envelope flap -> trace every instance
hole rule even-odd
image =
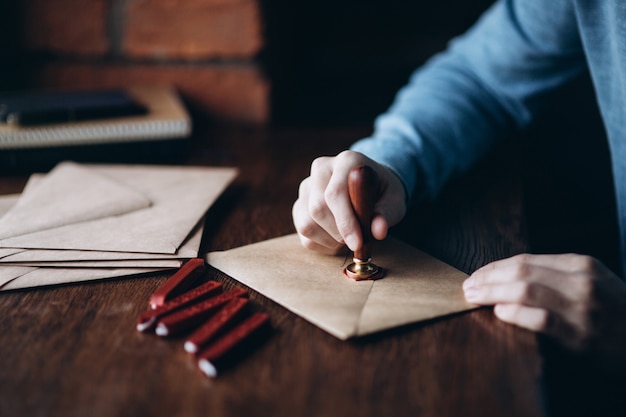
[[[0,248],[0,266],[6,263],[53,262],[88,261],[116,261],[139,260],[165,260],[170,259],[174,260],[187,259],[197,257],[201,243],[202,235],[204,228],[204,224],[202,221],[197,224],[188,237],[179,248],[175,254],[161,254],[134,252],[92,251],[68,250],[41,249],[43,250],[30,249]]]
[[[19,193],[14,195],[4,195],[0,196],[0,217],[7,213],[19,199]],[[23,249],[9,248],[0,248],[0,259],[19,253],[23,251]]]
[[[0,196],[0,218],[4,215],[16,204],[19,199],[20,194],[13,194],[9,195],[4,195]]]
[[[26,267],[14,267],[22,270],[20,272],[16,270],[16,276],[11,279],[7,279],[3,280],[4,272],[11,267],[7,267],[0,270],[0,291],[4,291],[42,286],[54,284],[67,284],[79,282],[90,281],[129,276],[137,276],[141,274],[153,273],[168,270],[168,268],[48,268]]]
[[[385,267],[387,274],[385,278],[374,282],[372,290],[364,307],[355,333],[360,336],[389,328],[426,320],[475,308],[476,306],[466,302],[462,290],[462,283],[467,274],[415,248],[394,239],[388,239],[383,242],[377,242],[374,248],[377,263]]]
[[[28,187],[15,204],[0,220],[0,239],[7,238],[81,222],[118,215],[149,207],[151,203],[150,199],[138,191],[106,176],[73,163],[61,163],[47,175],[39,179],[36,187]]]
[[[24,249],[16,248],[0,248],[0,262],[6,258],[23,252],[25,251]]]
[[[7,267],[0,268],[0,289],[4,289],[5,286],[10,283],[16,279],[29,273],[37,269],[36,267],[20,266],[11,266]]]

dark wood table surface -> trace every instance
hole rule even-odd
[[[183,351],[182,339],[162,339],[135,330],[136,317],[146,309],[148,297],[169,275],[159,275],[0,293],[0,416],[397,416],[548,416],[545,359],[535,334],[499,322],[488,307],[351,341],[340,341],[251,290],[252,309],[268,313],[274,332],[264,344],[215,379],[204,377],[191,356]],[[240,175],[208,213],[201,251],[224,250],[294,232],[290,211],[301,180],[306,177],[313,157],[335,154],[369,131],[357,128],[331,129],[223,129],[195,135],[188,164],[240,167]],[[417,208],[393,234],[468,273],[487,262],[528,250],[519,171],[513,158],[490,157],[464,179],[454,182],[437,201]],[[0,194],[20,192],[28,175],[5,175],[0,178]],[[242,285],[211,269],[204,278],[220,280],[230,287]]]

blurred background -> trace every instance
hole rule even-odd
[[[232,123],[294,125],[364,123],[386,109],[397,89],[406,82],[410,73],[434,53],[444,48],[449,39],[469,27],[492,0],[440,0],[436,1],[366,0],[307,0],[299,1],[277,0],[24,0],[3,2],[0,25],[1,90],[45,88],[85,88],[123,86],[138,83],[168,83],[176,86],[197,118]]]
[[[2,2],[0,13],[0,91],[47,88],[75,90],[149,84],[170,84],[176,86],[193,118],[196,132],[204,126],[218,124],[279,128],[346,127],[355,126],[370,128],[374,117],[388,108],[397,90],[406,82],[411,72],[436,52],[443,50],[450,39],[466,30],[494,0],[192,0],[23,0]],[[524,133],[523,145],[501,151],[508,158],[522,160],[526,213],[530,220],[530,249],[539,252],[573,251],[594,254],[616,268],[618,256],[612,180],[606,141],[588,78],[584,78],[556,100],[552,110],[532,131]]]

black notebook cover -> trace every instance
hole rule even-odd
[[[129,116],[145,114],[147,109],[134,101],[125,90],[104,90],[102,91],[76,92],[48,92],[26,93],[6,95],[0,95],[0,122],[14,125],[27,126],[46,124]]]

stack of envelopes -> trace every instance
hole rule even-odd
[[[142,274],[180,267],[184,259],[198,257],[205,213],[238,173],[234,168],[117,165],[82,165],[64,161],[46,175],[32,175],[20,196],[0,196],[0,290],[6,290]]]

